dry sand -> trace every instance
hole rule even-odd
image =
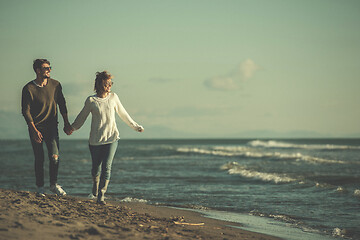
[[[206,218],[195,212],[165,207],[154,206],[142,203],[130,203],[108,202],[105,206],[97,204],[95,201],[71,196],[61,197],[54,195],[48,195],[39,198],[35,193],[26,191],[17,191],[0,189],[0,239],[44,239],[48,240],[59,239],[233,239],[270,240],[279,238],[251,232],[228,226],[240,226],[237,224]]]

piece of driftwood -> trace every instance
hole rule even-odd
[[[180,222],[174,221],[175,224],[180,225],[186,225],[197,226],[201,226],[205,224],[203,223],[192,223]]]

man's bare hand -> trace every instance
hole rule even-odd
[[[70,124],[66,124],[64,127],[63,131],[64,129],[64,131],[67,135],[71,135],[74,131]]]
[[[43,137],[40,131],[38,131],[34,123],[35,122],[30,122],[29,124],[28,122],[28,127],[30,132],[31,138],[38,143],[41,143],[43,139]]]
[[[36,129],[31,129],[30,132],[31,130],[32,139],[36,141],[37,143],[41,143],[43,139],[43,137],[41,133],[41,132]]]

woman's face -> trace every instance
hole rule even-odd
[[[103,83],[104,92],[105,92],[109,93],[111,90],[111,86],[112,88],[113,82],[110,80],[112,79],[107,79],[109,80],[104,80]]]

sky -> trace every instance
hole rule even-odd
[[[54,1],[0,0],[0,70],[2,74],[0,81],[0,114],[2,138],[28,137],[25,122],[20,113],[21,88],[36,77],[31,65],[35,58],[46,58],[51,61],[52,71],[51,76],[62,84],[68,107],[71,123],[83,106],[86,97],[93,94],[93,85],[96,71],[107,70],[114,75],[112,91],[118,94],[122,103],[135,121],[144,126],[145,132],[139,135],[119,121],[120,136],[124,138],[233,138],[286,136],[291,137],[360,137],[360,78],[360,1],[314,0],[293,1],[275,0],[229,0],[127,1],[115,0],[96,1],[74,0]],[[90,117],[86,125],[76,137],[88,136]]]

